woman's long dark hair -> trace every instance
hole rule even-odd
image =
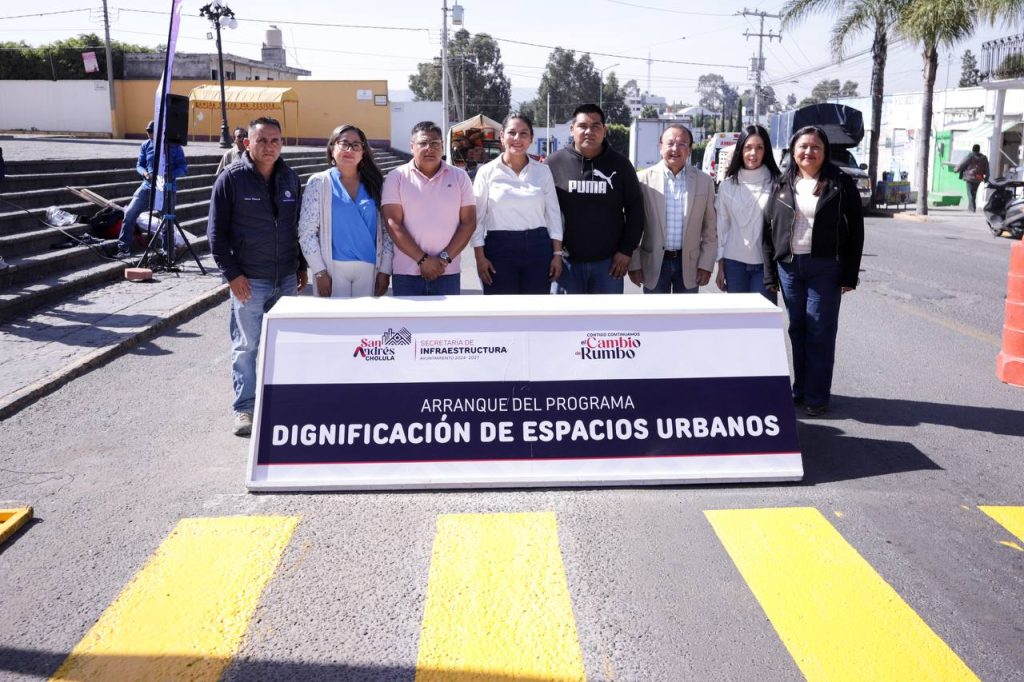
[[[822,167],[822,172],[829,168],[831,160],[830,144],[827,135],[823,129],[817,126],[812,125],[800,128],[791,136],[788,147],[789,162],[784,172],[785,178],[793,187],[799,176],[799,168],[794,158],[795,145],[800,137],[810,134],[816,135],[823,144],[824,148],[824,159]],[[820,175],[813,192],[814,196],[819,196],[824,184]]]
[[[360,139],[363,151],[363,155],[357,169],[361,181],[376,205],[380,208],[383,182],[383,175],[375,163],[373,151],[368,143],[365,135],[361,129],[353,125],[345,124],[334,129],[328,142],[326,152],[328,163],[335,165],[332,151],[334,146],[344,134],[350,131],[355,131]]]
[[[768,132],[761,125],[751,125],[744,128],[735,146],[732,157],[724,177],[733,179],[734,183],[738,183],[738,174],[740,169],[744,168],[743,159],[743,148],[750,138],[756,136],[762,140],[764,147],[764,156],[761,164],[768,169],[773,182],[782,174],[775,160]]]

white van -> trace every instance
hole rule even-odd
[[[742,134],[738,132],[723,132],[714,134],[707,138],[702,163],[702,171],[712,177],[717,183],[724,174],[731,155],[722,154],[723,150],[734,147]]]

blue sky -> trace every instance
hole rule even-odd
[[[749,86],[747,67],[758,46],[756,39],[745,40],[743,32],[758,32],[758,18],[737,15],[746,7],[741,0],[725,0],[678,3],[667,0],[589,0],[583,3],[526,0],[510,3],[476,0],[463,0],[466,28],[472,32],[487,32],[498,39],[516,100],[534,92],[552,46],[591,52],[596,67],[615,72],[621,82],[632,78],[649,90],[672,101],[696,103],[695,85],[700,74],[719,73],[741,90]],[[232,0],[230,4],[240,23],[237,30],[225,32],[225,51],[257,59],[265,29],[274,22],[282,29],[291,64],[311,70],[315,79],[387,79],[394,96],[401,96],[417,63],[428,60],[439,52],[442,1],[384,0],[373,3],[330,0]],[[819,16],[783,33],[782,41],[765,42],[766,76],[781,97],[790,92],[802,98],[822,77],[858,81],[862,95],[869,89],[870,57],[866,55],[833,65],[828,43],[831,17]],[[0,40],[24,40],[34,45],[90,31],[103,35],[98,0],[48,0],[42,3],[16,3],[9,0],[0,4]],[[166,18],[149,12],[170,7],[170,0],[108,0],[112,17],[112,38],[138,44],[156,45],[166,38]],[[887,71],[887,90],[894,93],[921,89],[921,60],[915,45],[899,44],[891,49]],[[937,87],[955,86],[960,74],[960,54],[969,47],[978,55],[982,41],[1016,32],[1012,27],[985,27],[963,44],[942,52]],[[200,0],[186,0],[179,51],[214,51],[214,43],[205,38],[210,26],[198,16]],[[870,36],[860,36],[849,46],[851,55],[867,49]],[[767,19],[764,28],[779,33],[779,21]],[[768,3],[757,8],[777,13],[781,3]],[[83,9],[44,16],[32,15]]]

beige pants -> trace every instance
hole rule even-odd
[[[331,298],[346,298],[372,296],[374,288],[374,265],[359,261],[335,261],[331,260],[332,289]]]

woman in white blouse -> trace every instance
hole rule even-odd
[[[775,304],[778,295],[764,286],[764,256],[762,241],[764,210],[770,198],[773,184],[781,174],[774,158],[768,133],[760,125],[752,125],[745,128],[737,143],[716,200],[717,224],[719,243],[719,264],[716,282],[720,289],[732,293],[760,293]]]
[[[479,169],[474,180],[474,191],[477,207],[477,226],[471,241],[475,251],[478,271],[485,294],[545,294],[550,292],[550,284],[558,279],[562,270],[562,220],[552,175],[547,166],[529,157],[528,152],[533,140],[533,127],[529,117],[513,112],[505,119],[501,136],[504,153]]]

